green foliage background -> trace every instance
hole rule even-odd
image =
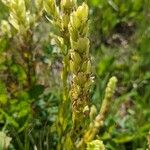
[[[118,83],[114,100],[111,106],[111,110],[103,128],[98,134],[104,142],[107,150],[146,150],[147,144],[146,138],[150,127],[150,0],[88,0],[90,11],[90,30],[89,35],[91,42],[91,51],[93,67],[93,72],[95,76],[95,82],[92,88],[92,101],[98,108],[100,107],[107,81],[113,75],[117,76]],[[31,74],[32,82],[29,83],[29,75],[26,69],[26,62],[21,62],[18,50],[19,40],[15,29],[11,28],[11,37],[4,35],[0,30],[0,130],[6,133],[12,139],[9,150],[27,150],[36,147],[40,150],[46,149],[47,150],[56,149],[58,140],[55,123],[62,97],[62,82],[60,78],[62,56],[54,45],[50,43],[49,33],[55,30],[45,18],[44,13],[38,21],[38,25],[33,25],[32,31],[35,37],[33,41],[25,40],[29,45],[33,42],[32,51],[34,54],[34,60],[32,63],[31,68],[35,66],[36,74]],[[7,7],[0,2],[0,22],[7,20],[9,12]],[[38,15],[34,5],[31,11]]]

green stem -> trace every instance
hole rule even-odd
[[[68,86],[67,82],[68,74],[68,63],[69,59],[68,61],[68,55],[66,55],[65,57],[64,55],[63,66],[62,76],[63,86],[63,102],[66,102],[68,99]]]

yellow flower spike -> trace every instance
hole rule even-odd
[[[100,112],[100,114],[104,115],[103,114],[105,115],[107,109],[110,109],[106,107],[110,106],[109,105],[114,92],[116,87],[117,82],[117,78],[114,76],[112,77],[111,77],[108,83],[105,91],[105,95],[102,105]]]
[[[91,68],[89,52],[90,42],[88,38],[87,39],[88,26],[88,22],[87,24],[88,18],[88,6],[84,3],[76,9],[71,15],[70,18],[70,22],[68,26],[69,31],[70,35],[70,40],[72,52],[71,59],[71,64],[70,68],[77,74],[73,74],[74,76],[72,80],[71,91],[72,106],[73,132],[72,137],[73,141],[78,143],[77,141],[79,136],[83,135],[84,131],[84,130],[87,126],[87,124],[89,117],[89,111],[90,105],[89,107],[90,96],[90,92],[89,94],[91,83],[92,85],[91,75],[91,71],[90,73]],[[80,92],[75,89],[76,85],[80,87]],[[80,135],[76,136],[75,132],[77,132],[80,131]],[[76,71],[75,70],[75,66],[74,68],[75,63],[78,67]],[[75,92],[78,97],[73,96]]]
[[[93,121],[91,122],[89,126],[89,128],[85,133],[82,139],[78,142],[77,147],[79,148],[83,146],[85,144],[87,144],[87,150],[95,150],[95,148],[99,149],[100,150],[104,150],[105,148],[103,144],[102,143],[102,142],[96,140],[92,141],[95,137],[98,132],[104,124],[105,119],[109,111],[109,109],[111,102],[112,97],[116,87],[117,82],[117,78],[115,77],[111,77],[107,85],[105,92],[104,101],[103,99],[102,105],[98,114],[95,118],[94,121],[91,115],[91,117]],[[98,146],[100,147],[97,147]]]

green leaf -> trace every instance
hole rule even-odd
[[[0,52],[3,52],[7,47],[8,43],[7,39],[3,38],[1,39],[0,40]]]
[[[37,85],[33,86],[29,92],[31,98],[36,99],[44,92],[45,87],[42,85]]]
[[[14,118],[10,116],[5,112],[1,109],[0,108],[0,112],[5,116],[6,120],[10,125],[11,123],[14,127],[18,128],[19,126],[19,125],[15,120]]]
[[[112,140],[115,142],[118,143],[125,143],[133,140],[134,139],[134,135],[124,134],[121,135],[116,138]]]
[[[0,82],[0,94],[6,94],[7,90],[6,92],[6,87],[4,83],[1,81]]]
[[[5,105],[7,102],[7,95],[3,94],[0,94],[0,104],[1,104]]]

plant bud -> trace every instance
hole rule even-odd
[[[81,23],[79,18],[77,17],[76,12],[73,12],[70,17],[70,23],[72,27],[76,30],[80,27]]]
[[[72,95],[73,99],[78,99],[79,93],[77,89],[75,88],[73,89],[76,89],[72,91]]]
[[[86,72],[87,70],[87,61],[84,61],[81,68],[82,72]]]
[[[1,23],[0,27],[2,34],[3,35],[7,34],[9,38],[10,36],[11,38],[11,27],[9,23],[7,22],[9,21],[2,20]]]
[[[64,45],[64,39],[63,38],[59,36],[51,35],[54,39],[56,43],[59,47],[63,47],[61,46]]]
[[[77,41],[78,35],[78,34],[77,30],[73,30],[73,29],[70,23],[69,22],[68,29],[69,29],[71,44],[73,40],[74,41]],[[72,46],[73,46],[73,45],[72,44]]]
[[[105,150],[105,147],[102,141],[98,140],[94,140],[90,142],[87,144],[87,150]]]
[[[54,18],[58,17],[58,9],[56,5],[55,0],[45,0],[44,3],[44,8],[47,13],[53,17],[56,17]]]
[[[92,70],[92,66],[90,61],[88,61],[87,64],[87,68],[86,73],[90,74]]]
[[[82,61],[80,55],[76,52],[71,52],[71,58],[76,65],[80,65],[81,61]]]
[[[78,43],[78,51],[82,53],[89,51],[89,39],[87,38],[79,38]]]
[[[87,79],[86,75],[82,72],[79,72],[78,75],[77,75],[75,80],[78,85],[80,86],[84,86],[84,84],[85,84]]]
[[[79,69],[79,66],[75,64],[71,59],[70,61],[70,70],[73,74],[77,74]]]
[[[112,96],[114,92],[116,87],[117,79],[116,77],[111,77],[107,85],[105,92],[105,97],[106,99],[110,99]]]
[[[88,36],[87,35],[89,29],[88,23],[88,21],[85,25],[84,23],[84,27],[82,31],[82,35],[81,33],[82,37]]]
[[[37,0],[35,1],[35,5],[38,11],[39,10],[43,7],[43,0]]]
[[[74,50],[78,50],[78,43],[74,41],[71,39],[70,40],[72,49]]]
[[[8,7],[10,7],[11,1],[9,0],[1,0],[3,4],[7,6]]]
[[[67,15],[63,15],[61,20],[62,22],[62,28],[64,29],[68,28],[69,20],[69,16]]]
[[[116,84],[117,80],[118,79],[114,76],[110,78],[108,85],[108,87],[112,88],[110,89],[115,89]]]
[[[80,21],[81,22],[85,23],[87,21],[88,15],[88,7],[86,3],[83,3],[82,6],[79,6],[76,12],[77,19],[78,17]]]
[[[63,11],[65,10],[69,10],[76,4],[76,0],[61,0],[61,7]]]
[[[83,114],[86,116],[90,115],[89,114],[89,112],[90,110],[88,105],[84,107],[83,110]]]
[[[14,18],[9,18],[9,21],[12,26],[17,30],[19,31],[19,25],[17,21],[18,20],[12,19]]]
[[[92,80],[88,80],[88,82],[87,80],[84,86],[84,90],[87,91],[88,91],[90,87],[93,82]]]

